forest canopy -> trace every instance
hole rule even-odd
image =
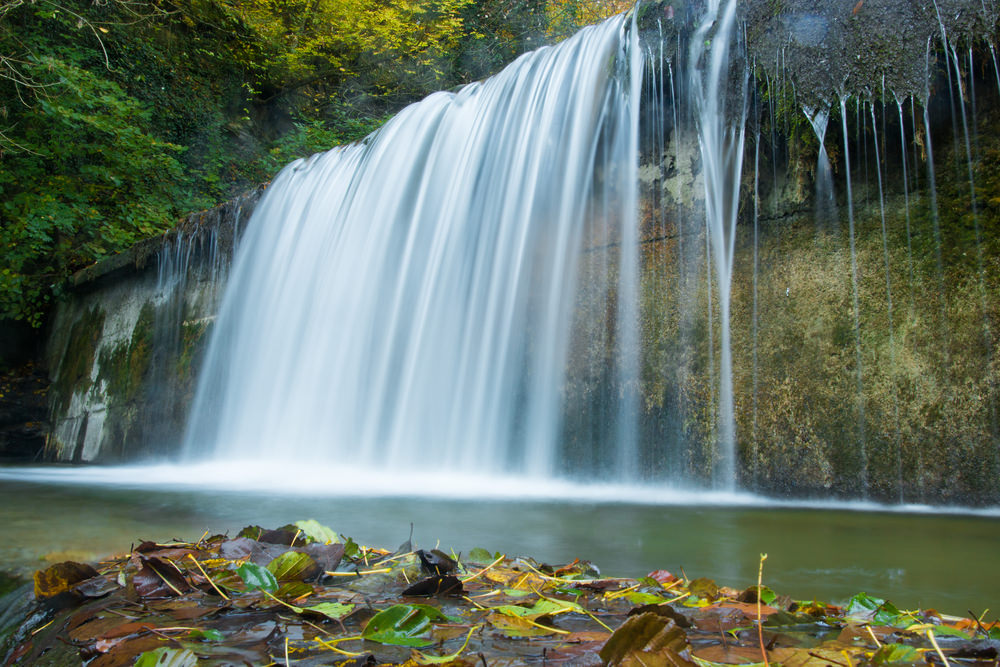
[[[489,76],[522,52],[557,40],[630,5],[621,0],[62,0],[7,0],[0,2],[0,203],[0,317],[39,326],[70,273],[171,227],[183,214],[211,206],[271,176],[289,160],[364,137],[399,109],[429,93]]]

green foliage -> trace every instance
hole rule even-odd
[[[288,161],[365,137],[404,105],[432,92],[490,74],[521,53],[624,8],[620,0],[409,0],[394,3],[340,0],[116,0],[94,3],[83,0],[0,0],[0,100],[0,238],[0,318],[20,319],[39,327],[70,273],[169,228],[180,215],[218,203],[255,184],[267,180]]]
[[[120,87],[66,61],[52,57],[29,62],[25,69],[46,87],[46,93],[19,116],[19,148],[5,155],[0,172],[0,188],[4,196],[0,237],[6,261],[0,281],[0,313],[37,324],[40,316],[38,300],[47,301],[46,288],[68,272],[168,228],[177,213],[176,183],[182,171],[177,156],[183,149],[147,134],[149,113],[140,103],[126,95]]]

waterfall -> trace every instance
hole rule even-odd
[[[425,469],[551,475],[560,472],[561,394],[572,332],[574,304],[583,278],[580,253],[598,243],[617,240],[621,253],[595,290],[634,300],[637,292],[636,226],[638,151],[638,95],[643,77],[634,16],[623,15],[586,29],[561,44],[526,54],[489,80],[431,96],[405,110],[365,141],[290,164],[277,176],[259,204],[245,234],[209,346],[184,444],[188,458],[291,460],[404,470]],[[615,312],[616,378],[636,382],[638,323],[634,303],[620,302]],[[630,475],[635,468],[635,427],[626,420],[614,429],[624,441],[606,464]]]
[[[730,329],[730,308],[736,233],[747,115],[747,82],[749,74],[744,65],[742,73],[742,85],[735,96],[730,94],[730,47],[736,23],[737,0],[729,0],[723,5],[717,0],[711,0],[692,40],[689,66],[696,125],[702,162],[705,197],[705,222],[711,249],[710,265],[714,268],[719,300],[719,383],[717,419],[718,441],[714,477],[715,486],[732,490],[736,477],[736,443],[732,353]]]

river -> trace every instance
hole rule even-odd
[[[657,568],[741,588],[755,583],[761,553],[767,553],[763,579],[772,589],[796,598],[842,602],[859,591],[890,599],[902,608],[931,608],[957,615],[977,614],[1000,603],[1000,576],[995,572],[1000,545],[1000,510],[881,506],[859,503],[788,503],[746,494],[716,494],[704,491],[652,487],[577,485],[546,480],[415,476],[411,478],[377,478],[354,471],[261,467],[216,469],[201,467],[154,466],[150,467],[0,467],[0,519],[4,532],[0,545],[0,568],[24,574],[59,560],[95,560],[110,553],[125,552],[139,540],[198,540],[205,532],[234,534],[247,524],[275,527],[310,517],[361,543],[393,549],[408,539],[412,522],[414,546],[467,552],[475,546],[556,564],[579,558],[592,561],[608,576],[641,576]]]

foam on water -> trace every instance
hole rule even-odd
[[[187,490],[203,492],[245,492],[280,495],[338,498],[353,497],[419,497],[436,499],[577,502],[655,506],[804,509],[924,514],[950,514],[1000,518],[1000,509],[916,504],[884,504],[866,501],[779,499],[738,491],[705,490],[700,488],[657,484],[601,483],[582,483],[564,479],[521,475],[460,474],[452,472],[421,472],[383,471],[351,465],[289,463],[280,461],[243,460],[244,461],[112,466],[52,466],[0,468],[0,480],[158,490]]]

